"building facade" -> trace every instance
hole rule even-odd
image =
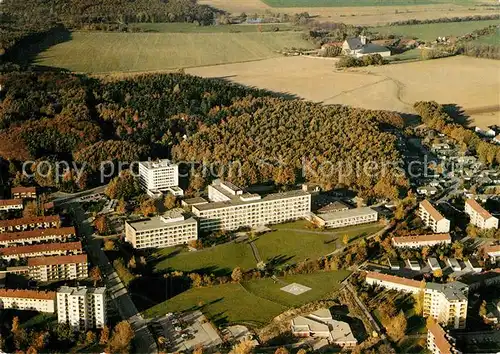
[[[499,222],[498,218],[494,217],[486,210],[474,199],[468,199],[465,204],[465,213],[469,215],[470,219],[470,223],[482,229],[492,229],[490,228],[498,229]]]
[[[51,243],[13,247],[8,247],[0,248],[0,257],[6,260],[26,258],[34,257],[59,255],[78,254],[83,253],[82,245],[80,241],[76,242],[58,243]]]
[[[0,246],[19,246],[35,244],[44,242],[61,241],[65,241],[76,236],[76,231],[74,227],[63,227],[61,228],[51,228],[31,230],[30,231],[12,232],[0,233]]]
[[[465,328],[467,315],[468,293],[468,286],[458,281],[443,284],[435,283],[427,283],[425,287],[424,296],[424,308],[423,313],[424,317],[430,316],[438,323],[446,327],[451,327],[456,329],[461,328]]]
[[[428,331],[427,334],[427,349],[433,354],[460,354],[461,352],[456,349],[455,343],[455,339],[445,332],[441,326],[432,320],[427,326]]]
[[[13,232],[30,230],[52,228],[56,228],[60,227],[61,221],[60,217],[56,215],[57,216],[47,216],[27,218],[22,218],[6,220],[0,220],[0,232]]]
[[[103,328],[107,322],[107,311],[106,307],[107,303],[106,291],[105,287],[98,288],[74,287],[62,286],[57,292],[57,307],[58,323],[68,323],[74,330],[83,331],[92,328]]]
[[[43,312],[46,313],[54,313],[56,308],[56,292],[48,292],[32,290],[4,289],[0,289],[0,309],[12,309]]]
[[[363,207],[359,208],[351,209],[340,211],[335,211],[326,213],[316,214],[311,214],[309,218],[312,222],[321,227],[330,228],[337,228],[367,223],[376,222],[378,219],[378,213],[374,210],[369,207]]]
[[[139,180],[141,185],[147,192],[151,196],[157,196],[163,191],[167,191],[171,187],[176,187],[179,185],[178,170],[178,165],[173,163],[169,160],[163,159],[165,160],[151,161],[143,161],[139,163]]]
[[[382,286],[382,287],[399,291],[412,293],[416,294],[425,289],[425,282],[423,282],[382,273],[368,271],[366,274],[366,282],[370,285]]]
[[[440,244],[451,244],[451,239],[450,234],[446,233],[442,234],[417,235],[397,237],[393,237],[392,240],[394,247],[401,248],[419,248],[427,246],[434,246]]]
[[[264,197],[256,194],[240,193],[233,194],[225,191],[225,189],[219,185],[212,185],[217,191],[217,198],[213,192],[212,195],[214,202],[192,206],[192,211],[199,221],[199,227],[200,231],[232,230],[236,230],[241,227],[252,227],[280,223],[306,217],[310,214],[311,202],[311,195],[307,192],[301,190],[297,190],[281,193],[270,194]],[[225,200],[219,200],[223,195]]]
[[[185,216],[183,209],[174,209],[161,216],[133,221],[125,221],[125,239],[135,248],[152,248],[169,247],[182,244],[185,244],[198,238],[198,223],[194,218]]]
[[[11,194],[12,198],[17,199],[36,199],[37,195],[36,187],[24,187],[21,186],[17,187],[11,188]]]
[[[86,254],[81,254],[79,255],[56,256],[31,258],[28,259],[28,271],[31,278],[38,281],[68,280],[79,279],[84,279],[88,277],[88,263]]]
[[[23,210],[22,209],[24,208],[22,199],[6,199],[4,200],[0,200],[0,211]]]
[[[450,221],[443,216],[429,201],[425,200],[420,202],[418,215],[422,220],[427,227],[431,228],[433,232],[438,233],[448,233],[450,230]]]

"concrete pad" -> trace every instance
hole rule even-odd
[[[280,290],[287,292],[293,295],[300,295],[312,289],[308,287],[297,283],[293,283],[281,288]]]

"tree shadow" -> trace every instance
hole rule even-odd
[[[268,267],[273,268],[278,267],[287,263],[295,257],[296,256],[278,255],[267,259],[267,263]]]
[[[279,92],[267,90],[256,86],[251,85],[247,85],[230,80],[230,78],[236,77],[238,75],[227,75],[225,76],[221,76],[212,78],[215,79],[220,80],[230,84],[237,85],[249,89],[257,91],[263,95],[286,99],[287,100],[304,100],[303,98],[295,94],[288,92]]]
[[[72,35],[70,31],[62,25],[60,25],[42,33],[36,33],[26,37],[16,43],[6,54],[7,60],[22,65],[36,64],[36,59],[39,54],[45,51],[54,45],[68,41],[72,39]],[[54,68],[46,68],[41,66],[36,68],[39,70],[54,70]]]
[[[455,121],[453,122],[468,127],[472,122],[471,118],[466,113],[462,107],[452,103],[450,104],[443,104],[444,111]]]

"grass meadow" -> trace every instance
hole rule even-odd
[[[478,38],[474,43],[484,44],[491,45],[500,46],[500,30],[497,30],[496,33],[495,33],[491,35]]]
[[[232,283],[202,288],[193,288],[147,310],[143,313],[145,317],[149,318],[163,315],[169,312],[178,312],[199,309],[211,320],[219,325],[227,323],[240,323],[255,327],[259,327],[268,323],[276,316],[292,307],[299,306],[308,302],[324,299],[326,295],[339,288],[342,281],[349,275],[349,271],[338,271],[334,272],[319,272],[311,274],[288,276],[280,280],[289,283],[297,282],[312,288],[307,292],[296,296],[279,290],[285,285],[281,283],[276,283],[271,279],[261,279],[240,283]]]
[[[401,35],[407,37],[414,37],[426,41],[430,41],[434,40],[439,36],[457,36],[464,35],[478,29],[484,28],[490,25],[496,25],[500,24],[500,20],[486,20],[484,21],[472,21],[460,22],[438,23],[410,25],[373,27],[369,29],[374,32],[378,32],[385,35],[393,34],[394,35]]]
[[[280,7],[284,8],[291,7],[349,7],[378,6],[413,6],[418,5],[441,4],[448,4],[467,5],[474,4],[475,0],[262,0],[266,5],[273,7]]]
[[[312,44],[302,39],[300,33],[290,31],[286,32],[198,33],[119,33],[97,32],[73,32],[70,40],[54,45],[38,55],[35,60],[36,64],[45,66],[62,68],[77,72],[96,73],[156,71],[211,65],[258,60],[280,56],[277,51],[290,47],[312,48]]]

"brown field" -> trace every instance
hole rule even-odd
[[[334,60],[300,57],[283,57],[245,63],[193,68],[186,70],[190,74],[208,77],[221,77],[244,85],[262,88],[277,92],[294,95],[308,100],[330,104],[342,104],[371,109],[383,109],[409,113],[413,113],[412,104],[417,100],[433,100],[444,104],[453,103],[473,112],[471,118],[477,119],[477,125],[498,124],[500,120],[499,104],[500,81],[498,75],[500,71],[500,61],[459,56],[431,61],[416,62],[338,71],[334,69]]]
[[[270,7],[259,0],[200,0],[199,3],[209,5],[235,14],[243,12],[248,14],[259,13],[268,10],[278,13],[287,13],[291,14],[303,12],[307,12],[311,15],[316,17],[316,20],[323,21],[342,22],[347,24],[364,25],[381,25],[391,22],[412,19],[417,19],[421,20],[445,17],[462,17],[472,15],[489,15],[498,13],[494,10],[488,10],[483,7],[465,6],[446,4],[439,4],[411,6],[392,6],[340,7],[321,7],[301,8],[297,7],[287,8],[274,8]],[[497,1],[489,0],[478,0],[478,3],[488,3],[495,4]]]

